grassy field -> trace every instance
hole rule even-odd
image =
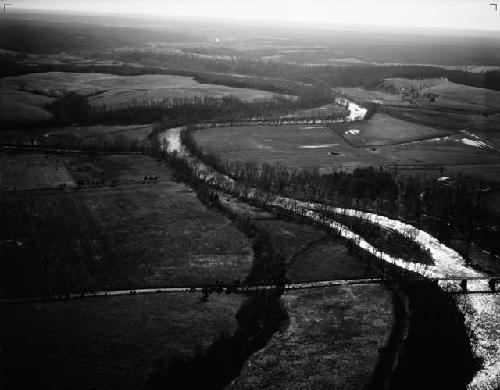
[[[244,299],[239,295],[212,294],[206,303],[200,303],[198,294],[174,294],[131,296],[107,298],[85,299],[66,302],[11,304],[0,304],[0,345],[2,349],[2,370],[1,387],[7,389],[51,389],[55,390],[70,389],[141,389],[150,370],[151,361],[162,357],[167,362],[174,355],[190,356],[197,347],[206,348],[221,331],[231,333],[235,328],[235,314]]]
[[[452,134],[452,132],[438,129],[409,122],[394,118],[388,115],[376,113],[370,120],[358,122],[335,124],[331,126],[334,130],[352,145],[356,147],[393,145],[405,143],[418,140],[441,137]]]
[[[115,184],[127,184],[144,181],[144,176],[153,176],[162,181],[172,181],[171,172],[162,164],[148,156],[140,155],[131,155],[73,154],[29,153],[24,154],[14,153],[0,153],[0,183],[2,191],[23,190],[31,190],[43,188],[56,188],[61,184],[65,184],[69,187],[73,187],[80,181],[104,181],[105,186],[115,181]]]
[[[253,256],[249,241],[228,219],[202,205],[193,192],[185,185],[166,180],[157,184],[96,188],[67,191],[56,191],[3,193],[0,200],[2,212],[2,238],[6,255],[11,261],[2,263],[1,282],[1,296],[26,296],[70,292],[205,283],[214,283],[216,279],[230,282],[236,279],[243,279],[250,268]],[[153,159],[141,156],[134,162],[134,156],[108,156],[94,163],[83,160],[80,165],[103,166],[106,177],[126,182],[131,178],[141,179],[144,175],[157,174],[162,179],[170,179],[169,169],[158,166]],[[89,175],[96,175],[89,168]],[[79,155],[71,158],[85,158]]]
[[[396,109],[390,108],[390,114],[404,120],[420,123],[424,125],[437,127],[452,130],[461,130],[466,129],[473,132],[496,147],[500,149],[500,133],[497,131],[500,124],[500,112],[484,115],[472,112],[460,112],[436,110],[425,108],[398,108]]]
[[[39,154],[26,154],[0,153],[0,187],[2,191],[19,190],[25,190],[41,188],[50,188],[57,187],[61,184],[65,184],[69,187],[75,186],[74,180],[71,174],[67,170],[62,157],[57,155]]]
[[[23,120],[44,119],[50,117],[50,113],[41,107],[68,91],[74,91],[88,98],[91,106],[98,107],[117,108],[130,105],[159,102],[166,100],[171,102],[175,99],[180,99],[198,97],[202,98],[206,96],[218,98],[225,96],[232,95],[243,100],[250,101],[257,99],[267,99],[273,96],[271,92],[244,88],[236,88],[212,84],[200,84],[191,77],[168,75],[121,76],[99,73],[45,72],[47,73],[34,73],[0,79],[2,87],[0,91],[0,99],[10,107],[18,109],[9,114],[8,120]]]
[[[390,333],[393,321],[391,294],[381,285],[357,285],[288,292],[283,297],[290,319],[289,326],[275,335],[264,349],[253,355],[245,366],[233,389],[360,389],[369,383],[378,359],[378,350],[386,344]]]
[[[2,121],[12,122],[26,120],[24,119],[43,121],[51,118],[52,114],[42,107],[54,100],[55,99],[47,96],[34,94],[29,92],[10,89],[5,89],[0,80],[0,104],[2,115]]]
[[[313,242],[303,250],[297,253],[292,260],[287,273],[287,278],[293,283],[326,280],[331,280],[349,278],[362,278],[379,277],[380,275],[369,263],[358,258],[350,254],[344,244],[337,239],[329,237]]]
[[[351,170],[357,167],[376,166],[389,166],[392,170],[396,165],[400,171],[406,173],[427,173],[437,178],[441,167],[451,175],[462,173],[473,175],[485,179],[499,181],[500,156],[494,147],[477,143],[482,140],[473,134],[459,132],[455,135],[424,141],[407,142],[399,145],[390,145],[359,147],[354,147],[332,129],[319,126],[310,126],[290,125],[288,126],[248,126],[204,129],[194,133],[195,139],[203,150],[217,152],[223,159],[236,160],[253,160],[259,164],[268,163],[280,163],[286,166],[300,168],[318,166],[326,173],[336,169],[343,170]],[[415,129],[414,123],[405,122],[408,128]],[[382,134],[380,129],[375,131]],[[351,126],[358,126],[355,122]]]
[[[144,176],[152,176],[157,177],[161,181],[172,181],[171,173],[164,164],[157,161],[147,156],[137,155],[104,155],[68,154],[64,156],[65,166],[77,183],[82,180],[95,181],[103,181],[108,184],[113,181],[119,184],[127,184],[144,180]]]

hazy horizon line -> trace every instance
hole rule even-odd
[[[337,29],[343,29],[350,28],[360,30],[366,30],[375,29],[387,31],[402,30],[412,30],[413,34],[445,31],[487,33],[496,33],[500,34],[500,22],[498,29],[487,28],[481,28],[466,26],[459,27],[451,26],[436,26],[425,24],[391,24],[364,22],[352,22],[334,21],[330,22],[322,21],[312,21],[297,19],[291,19],[283,20],[266,18],[262,19],[238,16],[219,16],[215,17],[210,15],[206,16],[190,15],[160,15],[152,13],[140,13],[134,14],[130,12],[111,12],[74,10],[70,9],[25,7],[9,7],[6,15],[29,13],[38,14],[71,15],[89,17],[110,17],[142,20],[140,19],[163,21],[194,21],[198,22],[202,21],[207,24],[214,23],[256,25],[270,27],[300,27],[314,30]]]

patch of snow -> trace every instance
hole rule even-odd
[[[467,138],[462,138],[461,141],[463,144],[480,148],[490,148],[492,147],[483,141],[475,140],[474,140]]]
[[[360,130],[356,129],[350,129],[344,132],[345,134],[354,135],[358,135],[360,134]]]
[[[360,106],[359,105],[344,98],[337,98],[336,97],[335,102],[340,105],[346,106],[349,111],[349,115],[345,117],[346,122],[347,121],[352,121],[363,120],[365,117],[367,113],[367,109]]]
[[[302,145],[297,148],[305,149],[309,149],[324,148],[335,146],[338,146],[338,144],[324,144],[320,145]]]

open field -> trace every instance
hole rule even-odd
[[[0,304],[0,344],[2,348],[2,388],[62,389],[141,389],[150,370],[151,362],[157,358],[163,358],[167,362],[174,355],[190,356],[198,346],[205,348],[223,331],[231,334],[235,328],[235,314],[244,299],[241,295],[212,294],[206,303],[198,303],[199,294],[173,293],[169,294],[88,299],[64,302],[14,304]]]
[[[387,167],[405,173],[429,173],[437,178],[441,168],[451,175],[461,173],[495,181],[499,181],[500,161],[500,154],[492,145],[488,145],[473,133],[459,131],[456,135],[421,141],[409,142],[397,145],[372,146],[355,148],[332,129],[320,126],[308,126],[288,125],[286,126],[248,126],[205,129],[194,133],[195,140],[203,150],[215,152],[224,159],[245,161],[252,160],[260,164],[266,163],[270,164],[278,163],[291,167],[301,168],[317,166],[325,172],[336,170],[351,170],[357,167],[378,166]],[[407,123],[409,128],[415,129],[413,124]],[[353,121],[352,126],[358,125]]]
[[[391,295],[386,288],[380,285],[354,285],[323,289],[316,289],[288,292],[282,297],[291,320],[288,327],[274,335],[266,347],[252,356],[246,364],[236,383],[230,388],[239,389],[347,389],[360,389],[369,383],[377,362],[380,349],[387,344],[393,321]]]
[[[73,178],[66,168],[62,157],[57,155],[41,154],[26,154],[0,153],[0,187],[2,191],[19,190],[25,190],[41,188],[53,188],[65,183],[69,187],[75,186],[75,182]]]
[[[158,286],[214,283],[216,279],[230,282],[244,278],[250,267],[253,256],[249,241],[228,219],[202,205],[193,192],[187,186],[171,181],[164,181],[157,184],[97,188],[68,191],[56,191],[3,193],[0,200],[2,212],[2,236],[4,251],[10,262],[3,262],[1,276],[2,296],[26,296],[111,289],[123,289]],[[125,181],[137,174],[139,179],[160,170],[152,159],[141,156],[142,163],[134,167],[132,156],[107,157],[105,161],[111,167],[108,171],[111,176]],[[168,179],[171,173],[165,168],[158,177]],[[139,174],[137,167],[149,168]]]
[[[73,154],[29,153],[22,154],[6,152],[8,153],[0,153],[1,164],[0,169],[0,182],[2,191],[23,190],[31,190],[45,188],[57,188],[60,184],[64,184],[68,187],[75,187],[80,181],[98,181],[108,185],[112,182],[116,184],[129,184],[143,181],[145,176],[153,176],[162,181],[172,181],[171,172],[161,163],[147,156],[141,155],[103,155]]]
[[[43,108],[47,104],[51,103],[54,99],[54,98],[48,96],[35,94],[29,92],[3,88],[2,79],[0,79],[0,108],[2,115],[2,121],[9,122],[21,121],[25,119],[41,121],[49,119],[53,116],[49,111]]]
[[[270,92],[244,88],[236,88],[212,84],[200,84],[191,77],[168,75],[121,76],[99,73],[84,73],[49,72],[45,73],[34,73],[17,76],[7,77],[0,79],[1,88],[0,93],[0,102],[8,102],[8,107],[17,109],[22,106],[23,110],[12,112],[9,120],[30,120],[49,117],[50,113],[41,107],[70,90],[87,97],[91,106],[98,107],[117,108],[146,103],[171,102],[175,100],[208,97],[218,98],[231,95],[246,101],[271,98],[274,94]],[[36,114],[36,118],[31,117]]]
[[[443,111],[424,108],[399,108],[395,109],[391,108],[385,108],[391,115],[404,120],[419,123],[427,126],[431,126],[451,130],[462,130],[466,129],[478,135],[486,141],[489,142],[497,148],[500,148],[500,132],[497,131],[500,126],[500,112],[496,113],[492,113],[485,116],[474,112],[465,112]]]
[[[337,239],[329,237],[323,239],[312,243],[306,248],[295,255],[290,265],[287,273],[287,277],[292,283],[339,279],[380,277],[380,273],[366,261],[364,261],[355,256],[351,255],[344,244]]]
[[[442,130],[405,121],[383,114],[376,113],[373,117],[366,121],[362,121],[351,123],[346,123],[332,124],[331,127],[352,145],[356,147],[371,146],[394,145],[418,140],[441,137],[452,134],[450,131]]]
[[[161,181],[171,181],[172,179],[170,170],[162,163],[150,157],[142,155],[108,155],[68,154],[64,156],[65,165],[67,169],[71,174],[76,182],[82,181],[103,181],[107,184],[114,182],[117,184],[128,184],[136,182],[143,181],[144,176],[152,176],[156,177]]]

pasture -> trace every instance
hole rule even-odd
[[[0,185],[1,191],[24,190],[28,190],[44,188],[53,188],[58,186],[64,184],[68,187],[75,187],[75,182],[73,178],[66,168],[64,160],[61,156],[38,153],[28,154],[0,153]]]
[[[0,104],[2,116],[1,119],[2,122],[19,122],[27,120],[32,121],[42,121],[52,118],[52,114],[43,107],[54,100],[53,98],[24,91],[15,90],[6,88],[0,83]]]
[[[331,172],[335,170],[343,170],[350,171],[358,167],[383,167],[405,173],[424,173],[437,178],[441,169],[453,175],[462,173],[493,181],[499,181],[500,157],[499,152],[493,147],[489,147],[473,133],[462,133],[458,131],[456,135],[429,139],[422,141],[414,141],[393,145],[354,147],[333,129],[320,126],[286,125],[284,126],[255,126],[225,127],[205,129],[194,132],[194,138],[203,150],[217,153],[222,159],[246,161],[250,160],[260,164],[272,164],[276,163],[295,168],[310,168],[315,166],[321,168],[322,172]],[[413,135],[418,134],[413,123],[405,122],[409,129],[413,129]],[[375,134],[383,134],[382,130],[374,127],[371,131]],[[362,122],[349,123],[353,128]]]
[[[60,389],[142,389],[154,359],[161,358],[167,363],[174,356],[190,357],[197,348],[206,349],[221,332],[233,333],[235,326],[235,315],[244,298],[240,295],[212,294],[206,303],[199,303],[199,294],[171,293],[75,300],[65,302],[0,304],[0,344],[2,348],[2,388]]]
[[[282,298],[291,320],[287,328],[276,333],[265,348],[253,355],[245,365],[232,389],[302,389],[306,388],[323,389],[331,388],[351,390],[364,388],[370,380],[379,357],[379,348],[386,346],[394,320],[392,312],[393,305],[390,293],[383,285],[354,285],[328,288],[287,292]]]
[[[483,115],[472,112],[463,112],[445,111],[429,109],[415,109],[399,108],[395,109],[389,108],[390,114],[404,120],[419,123],[423,125],[436,127],[455,131],[458,130],[467,130],[476,134],[485,140],[500,148],[500,132],[497,131],[500,125],[500,112]]]
[[[67,165],[74,171],[81,167],[79,174],[91,178],[102,177],[126,183],[132,178],[137,178],[138,182],[124,186],[58,190],[17,192],[13,193],[4,192],[0,200],[2,211],[2,235],[7,261],[2,264],[0,296],[38,296],[47,294],[176,285],[187,285],[244,279],[251,265],[253,254],[249,241],[228,219],[204,206],[187,186],[169,180],[171,172],[148,157],[137,156],[106,156],[95,161],[84,155],[72,155],[71,159],[83,159],[79,162],[70,161]],[[154,174],[164,181],[153,184],[143,184],[143,176]]]
[[[368,120],[349,123],[332,124],[331,127],[354,147],[372,146],[393,145],[405,143],[412,141],[441,137],[452,134],[452,132],[401,120],[385,114],[376,113],[373,117]]]
[[[144,176],[152,176],[157,177],[159,181],[172,181],[172,172],[162,163],[148,156],[124,154],[117,155],[109,154],[65,154],[64,159],[65,165],[67,169],[71,174],[76,182],[85,181],[96,181],[103,182],[108,185],[113,182],[118,185],[138,183],[144,181]]]

